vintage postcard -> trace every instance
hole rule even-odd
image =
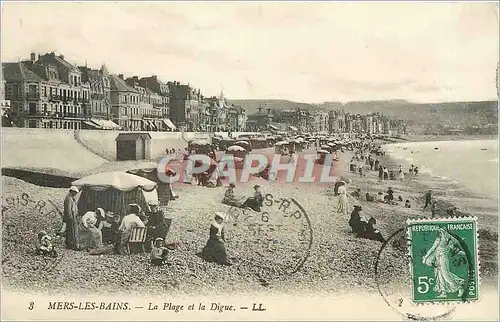
[[[498,185],[499,7],[495,2],[237,2],[168,1],[146,2],[34,2],[4,1],[2,5],[1,86],[2,320],[148,320],[152,321],[245,320],[273,321],[278,320],[498,320]]]

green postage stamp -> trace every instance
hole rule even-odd
[[[470,301],[479,300],[479,268],[477,222],[477,217],[458,217],[456,218],[422,219],[411,219],[407,221],[408,227],[408,233],[410,264],[410,270],[412,281],[412,294],[414,303],[425,303]]]

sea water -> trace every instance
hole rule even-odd
[[[498,177],[499,173],[498,166],[498,140],[469,140],[465,141],[450,141],[418,142],[390,144],[384,146],[385,151],[394,158],[400,160],[407,174],[409,165],[419,166],[419,173],[426,174],[457,184],[476,194],[491,198],[498,199]]]

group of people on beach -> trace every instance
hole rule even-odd
[[[79,213],[77,198],[79,191],[77,187],[72,186],[65,198],[61,229],[52,235],[43,230],[38,233],[35,254],[46,256],[57,257],[55,239],[65,237],[65,248],[74,251],[85,251],[92,255],[110,254],[129,255],[136,245],[140,245],[143,251],[150,252],[152,266],[165,264],[169,251],[176,247],[175,243],[166,244],[166,237],[170,228],[171,220],[167,220],[157,201],[148,201],[148,209],[142,210],[139,205],[134,203],[127,206],[126,215],[122,217],[100,207],[93,210],[86,211],[83,215]],[[215,218],[210,228],[210,235],[206,245],[203,250],[203,255],[207,261],[213,261],[225,265],[231,265],[227,261],[227,255],[225,251],[223,224],[224,218],[223,214],[218,213]],[[255,196],[246,200],[241,206],[253,208],[262,206],[263,198],[259,190],[259,186],[255,186]],[[133,234],[141,234],[145,234],[144,242],[132,243],[131,238]]]

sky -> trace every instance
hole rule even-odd
[[[279,2],[164,2],[134,3],[90,2],[84,3],[2,2],[1,54],[3,62],[29,58],[30,52],[41,53],[53,51],[64,54],[66,61],[98,69],[104,62],[111,73],[132,76],[156,75],[164,81],[175,80],[200,88],[204,96],[219,95],[222,89],[226,97],[236,99],[284,99],[301,102],[346,101],[402,99],[417,102],[474,101],[497,99],[497,88],[495,79],[499,53],[499,32],[498,5],[494,3],[401,3]]]

